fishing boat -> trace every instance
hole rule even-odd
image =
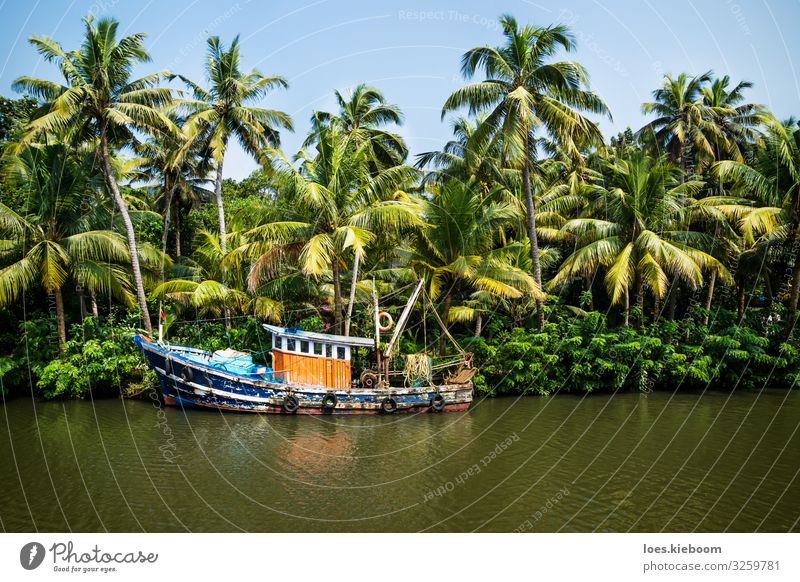
[[[462,350],[439,319],[445,334],[458,346],[459,355],[436,365],[427,354],[408,354],[402,370],[391,369],[390,365],[401,334],[414,304],[423,288],[421,281],[416,285],[395,326],[389,313],[379,312],[377,297],[373,295],[375,334],[373,338],[336,335],[306,331],[298,327],[285,327],[263,324],[264,330],[272,336],[271,366],[256,363],[252,353],[230,349],[211,351],[164,342],[160,324],[157,342],[141,334],[132,337],[157,374],[164,403],[169,405],[267,413],[298,414],[346,414],[462,411],[468,409],[473,399],[473,377],[478,370],[472,364],[472,355]],[[388,333],[393,328],[393,334],[383,348],[380,333]]]

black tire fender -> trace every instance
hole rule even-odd
[[[297,397],[291,394],[289,394],[284,397],[282,404],[283,409],[288,413],[295,413],[299,407],[299,401]]]
[[[338,399],[336,394],[332,392],[327,392],[322,398],[322,407],[325,409],[334,409],[338,403]]]
[[[437,393],[430,399],[430,405],[433,410],[438,412],[444,409],[446,403],[444,397],[441,393]]]
[[[381,412],[388,414],[392,414],[396,412],[398,407],[397,408],[397,403],[395,399],[391,396],[384,399],[381,403]]]
[[[184,382],[188,382],[186,383],[192,382],[193,378],[193,373],[192,369],[188,366],[184,366],[182,370],[180,375]]]

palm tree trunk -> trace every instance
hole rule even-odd
[[[215,194],[217,206],[220,238],[220,244],[223,256],[227,253],[226,234],[226,228],[222,194],[222,182],[223,170],[224,152],[223,152],[217,165],[216,171],[215,188]]]
[[[710,311],[712,303],[716,279],[716,272],[712,271],[709,282],[705,307],[704,325],[707,326],[709,323],[710,315]]]
[[[671,321],[675,319],[678,297],[679,285],[676,277],[672,282],[669,293],[668,318]],[[679,157],[680,181],[682,185],[686,182],[687,163],[686,165],[687,151],[685,140],[680,145]],[[681,191],[679,198],[679,206],[685,207],[685,192]]]
[[[482,319],[482,315],[483,314],[479,313],[476,316],[476,322],[475,326],[474,337],[480,337],[482,332],[482,326],[483,322]]]
[[[705,308],[706,312],[704,319],[704,325],[708,326],[714,290],[716,279],[716,272],[712,271],[709,284]],[[715,226],[714,237],[712,245],[716,243],[716,241],[720,234],[720,225],[718,221]],[[724,190],[721,183],[719,185],[719,195],[724,196]],[[717,159],[719,159],[719,153],[717,150]],[[713,252],[713,245],[712,247],[712,254]]]
[[[91,298],[91,308],[93,317],[95,321],[99,321],[99,312],[98,307],[95,296],[92,293]]]
[[[741,280],[738,285],[737,324],[741,324],[743,320],[745,315],[746,297],[746,289],[744,280]]]
[[[63,298],[60,287],[54,290],[57,319],[57,323],[59,340],[59,353],[63,353],[66,341],[65,320]]]
[[[687,166],[686,160],[687,156],[687,149],[685,140],[681,142],[679,154],[680,182],[684,184],[686,180]],[[685,193],[682,191],[679,198],[681,207],[685,205]]]
[[[122,197],[115,179],[109,156],[105,125],[102,123],[100,131],[100,155],[104,176],[108,187],[111,192],[122,219],[125,227],[130,254],[132,273],[137,293],[137,300],[142,313],[144,327],[148,334],[152,334],[152,326],[146,299],[140,267],[136,236],[126,203]]]
[[[798,216],[797,201],[795,198],[795,203],[790,208],[790,230],[791,236],[786,239],[785,244],[789,253],[794,253],[793,264],[790,257],[790,263],[792,266],[792,282],[788,305],[787,319],[785,333],[785,340],[788,341],[792,337],[796,320],[796,316],[800,294],[800,216]]]
[[[643,286],[643,282],[641,276],[637,273],[636,277],[637,293],[637,305],[639,313],[639,319],[638,324],[640,327],[644,325],[644,303]]]
[[[86,307],[85,294],[82,285],[78,283],[76,286],[76,293],[78,297],[80,310],[81,324],[87,316],[87,311]]]
[[[668,320],[673,321],[675,318],[677,306],[678,290],[678,281],[674,278],[669,293]]]
[[[162,252],[165,256],[167,252],[167,246],[171,214],[172,199],[175,191],[177,182],[170,187],[168,185],[168,179],[165,175],[165,197],[164,224],[162,236]],[[162,255],[160,271],[162,280],[164,279],[164,260]]]
[[[800,244],[794,243],[798,248],[793,267],[792,288],[790,296],[785,337],[787,340],[791,338],[796,319],[796,315],[800,298]]]
[[[542,289],[540,257],[538,243],[538,239],[535,222],[535,207],[530,183],[529,136],[527,130],[525,131],[524,144],[525,158],[523,162],[522,177],[524,194],[527,216],[527,228],[530,245],[530,249],[532,265],[532,274],[539,288]],[[541,300],[537,300],[536,303],[538,319],[538,330],[542,332],[544,325],[544,314],[543,305]]]
[[[350,328],[353,306],[355,299],[356,286],[357,284],[360,258],[358,253],[355,253],[351,285],[347,313],[344,326],[344,336],[350,336]]]
[[[448,325],[449,313],[451,306],[452,290],[448,289],[443,303],[442,314],[442,323],[446,326]],[[446,350],[446,335],[442,329],[439,340],[439,353],[440,357],[445,356]]]
[[[624,298],[624,327],[628,327],[629,325],[630,306],[629,295],[629,290],[626,288]]]
[[[766,305],[771,308],[773,304],[773,290],[770,276],[768,270],[765,269],[763,275],[765,285],[766,301]]]
[[[220,247],[223,259],[227,253],[226,228],[223,202],[222,195],[222,179],[223,173],[224,151],[220,154],[220,159],[217,165],[215,181],[215,192],[218,214],[220,241]],[[226,304],[224,308],[224,318],[226,331],[230,331],[231,327],[230,316],[230,311]],[[226,277],[223,269],[223,284],[226,284]]]
[[[342,318],[343,312],[340,275],[340,267],[338,261],[338,257],[335,257],[332,264],[334,295],[334,330],[335,334],[342,334]]]
[[[176,212],[175,227],[176,234],[175,249],[176,257],[181,257],[181,229],[180,208],[178,208],[178,212]]]

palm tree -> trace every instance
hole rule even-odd
[[[598,127],[579,112],[586,111],[601,114],[609,114],[606,105],[599,97],[587,89],[588,77],[583,67],[574,61],[549,62],[559,48],[569,52],[575,48],[574,39],[566,26],[558,25],[543,28],[527,25],[520,27],[512,16],[505,15],[500,18],[506,43],[500,47],[481,46],[470,50],[462,56],[462,73],[465,78],[472,78],[480,67],[487,79],[461,87],[449,97],[443,107],[442,114],[467,106],[471,113],[489,112],[473,138],[479,143],[486,143],[499,132],[503,134],[503,157],[521,159],[523,192],[527,213],[527,227],[534,279],[541,288],[541,265],[535,219],[535,207],[531,188],[530,169],[533,160],[532,135],[541,126],[569,152],[577,150],[580,144],[601,139]],[[539,328],[543,328],[544,316],[542,305],[538,302]]]
[[[312,159],[306,151],[297,155],[303,164],[298,169],[278,151],[273,151],[273,164],[279,180],[283,182],[293,210],[286,218],[253,228],[246,236],[252,243],[248,251],[255,259],[251,280],[251,288],[263,279],[259,273],[272,271],[273,263],[269,260],[274,244],[285,245],[303,241],[299,261],[304,274],[319,277],[329,270],[332,277],[334,301],[335,333],[342,333],[343,309],[341,274],[345,250],[352,249],[356,258],[363,259],[368,245],[374,240],[378,230],[398,230],[421,225],[418,202],[402,190],[416,178],[419,172],[407,166],[395,166],[370,176],[369,163],[371,154],[368,141],[355,146],[351,143],[353,136],[344,134],[336,123],[314,128],[317,134],[312,141],[316,144],[317,154]]]
[[[222,193],[223,165],[229,139],[234,136],[246,152],[260,161],[264,161],[263,148],[279,145],[279,128],[292,129],[292,121],[288,114],[280,111],[253,106],[247,104],[260,99],[274,88],[286,88],[288,84],[284,78],[279,76],[264,76],[255,69],[248,72],[241,71],[241,56],[238,34],[226,51],[218,36],[211,36],[207,41],[208,49],[205,69],[210,88],[206,90],[183,76],[179,76],[191,89],[194,99],[184,99],[181,103],[189,112],[184,128],[190,143],[194,140],[206,141],[211,149],[216,165],[215,191],[218,213],[221,248],[224,256],[227,252],[226,229]]]
[[[736,269],[734,276],[737,289],[737,321],[740,325],[745,317],[748,303],[747,298],[747,288],[750,281],[755,286],[761,278],[769,283],[768,266],[769,255],[776,241],[772,236],[776,233],[772,232],[755,240],[746,235],[740,239],[739,245],[735,247]],[[749,218],[745,217],[742,222],[747,222]]]
[[[730,79],[727,75],[712,81],[710,85],[702,86],[703,104],[712,122],[704,125],[712,130],[708,138],[712,145],[714,162],[728,159],[743,162],[746,149],[753,144],[761,144],[758,128],[765,121],[765,113],[761,106],[750,103],[744,103],[744,90],[752,87],[752,83],[743,81],[730,89]],[[704,324],[708,324],[716,280],[716,273],[712,272],[709,279],[705,308],[706,312]],[[714,242],[721,234],[724,223],[716,219],[714,226]],[[725,197],[725,192],[722,183],[718,182],[718,196]]]
[[[474,336],[480,336],[483,329],[484,316],[491,314],[502,314],[509,318],[512,327],[520,327],[536,312],[535,301],[542,296],[538,293],[525,293],[521,296],[508,295],[504,296],[484,290],[476,290],[469,294],[469,298],[458,305],[450,306],[449,322],[475,322]],[[525,274],[535,288],[530,272],[530,256],[528,246],[519,242],[506,242],[501,228],[499,239],[495,243],[495,248],[505,247],[502,254],[503,268],[515,269]],[[491,199],[483,198],[482,205],[497,204],[507,205],[517,209],[518,218],[514,221],[503,225],[504,228],[523,218],[524,208],[520,208],[515,198],[510,200],[503,196],[496,196]],[[550,269],[560,263],[560,253],[554,246],[541,248],[541,260],[543,269]]]
[[[453,297],[461,291],[482,291],[499,298],[519,298],[528,295],[541,300],[543,295],[532,277],[512,264],[510,257],[516,249],[517,243],[498,246],[499,232],[505,226],[519,219],[519,209],[505,202],[495,200],[492,196],[484,197],[477,183],[473,179],[466,183],[452,180],[436,191],[427,206],[424,215],[427,228],[420,229],[413,238],[413,246],[408,255],[409,265],[417,275],[426,279],[428,295],[433,299],[443,296],[441,318],[444,323],[450,323]],[[446,346],[444,333],[440,337],[440,355],[444,355]],[[461,310],[456,312],[461,316],[465,312]]]
[[[746,188],[755,200],[757,206],[741,220],[740,224],[746,240],[759,237],[770,242],[785,241],[786,249],[792,271],[792,285],[789,299],[786,338],[792,335],[797,316],[798,302],[800,298],[800,122],[791,118],[781,124],[773,118],[767,118],[767,134],[764,139],[764,147],[758,149],[752,165],[733,160],[725,160],[715,164],[712,171],[719,180],[732,182]]]
[[[643,290],[648,288],[657,301],[667,293],[667,276],[670,275],[694,288],[702,284],[702,270],[715,270],[724,280],[730,280],[730,274],[718,260],[700,249],[703,243],[703,234],[680,228],[686,221],[686,207],[696,204],[690,195],[701,187],[702,183],[691,181],[679,183],[680,169],[661,158],[654,161],[639,152],[612,162],[607,162],[608,190],[593,201],[589,211],[606,218],[577,218],[567,222],[561,230],[577,237],[577,250],[566,259],[549,285],[554,287],[576,276],[591,276],[600,268],[606,268],[605,283],[613,304],[624,303],[624,325],[629,324],[630,292],[635,291],[640,315],[643,311]]]
[[[710,82],[712,71],[691,78],[683,72],[675,78],[666,74],[662,87],[652,92],[654,101],[643,103],[642,110],[645,115],[655,114],[657,117],[639,130],[639,135],[646,139],[653,138],[659,154],[667,153],[671,161],[679,166],[683,175],[680,179],[685,179],[694,161],[698,161],[702,165],[713,159],[713,147],[709,137],[709,121],[712,117],[703,102],[703,91],[706,84]]]
[[[573,247],[575,241],[573,236],[561,229],[570,219],[582,216],[593,200],[600,198],[605,191],[602,185],[604,180],[602,173],[589,165],[588,161],[594,162],[595,154],[584,156],[569,153],[548,140],[539,139],[539,148],[548,153],[549,157],[540,161],[537,165],[537,170],[532,178],[535,185],[534,198],[536,205],[535,219],[539,238],[550,245],[539,248],[541,256],[547,255],[547,262],[542,258],[542,264],[555,265],[559,263],[562,249]],[[587,276],[584,281],[590,304],[593,305],[592,286],[594,276]]]
[[[350,136],[353,147],[357,147],[368,141],[370,170],[373,174],[383,169],[403,164],[408,154],[408,149],[402,137],[383,128],[387,125],[392,124],[400,126],[403,122],[403,114],[397,106],[387,103],[382,93],[377,89],[364,84],[360,84],[344,95],[336,90],[335,95],[339,110],[338,115],[325,112],[316,112],[312,117],[312,130],[303,147],[308,148],[318,134],[316,127],[334,123],[339,125],[345,135]]]
[[[137,151],[142,157],[138,170],[145,179],[155,180],[155,185],[150,187],[160,193],[161,205],[163,209],[162,254],[166,255],[173,207],[183,199],[203,196],[207,193],[205,187],[211,169],[208,148],[198,140],[187,146],[187,138],[182,134],[178,136],[159,135],[148,141],[138,145]],[[176,232],[176,255],[180,256],[180,232]],[[182,121],[176,117],[170,117],[176,125]],[[160,275],[164,276],[164,267],[162,263]]]
[[[218,234],[202,229],[197,235],[198,243],[192,260],[184,259],[172,268],[169,280],[163,282],[154,289],[153,298],[171,301],[185,308],[190,308],[202,315],[217,317],[228,314],[231,310],[243,314],[249,313],[276,322],[280,320],[282,309],[281,303],[264,297],[251,298],[244,290],[244,272],[240,269],[230,268],[236,261],[232,251],[223,256],[221,242]],[[236,231],[228,234],[230,242],[236,247],[239,235]]]
[[[726,75],[721,78],[714,79],[711,83],[702,88],[704,106],[712,122],[704,127],[715,130],[709,137],[714,150],[714,157],[717,162],[725,156],[738,162],[743,162],[748,146],[760,144],[760,134],[758,129],[768,118],[762,105],[744,102],[744,91],[754,85],[748,81],[742,81],[730,89],[730,78]]]
[[[92,213],[87,206],[86,193],[99,187],[103,181],[92,176],[91,161],[78,163],[63,145],[27,146],[16,155],[7,157],[4,166],[7,181],[27,194],[20,214],[0,202],[0,242],[2,266],[0,270],[0,305],[7,305],[39,285],[55,298],[59,343],[60,350],[66,342],[65,315],[62,287],[71,279],[93,294],[110,294],[126,305],[133,305],[133,299],[123,264],[129,262],[130,257],[124,237],[112,231],[92,228]]]
[[[654,114],[658,117],[639,130],[639,135],[644,140],[648,140],[656,147],[655,156],[666,152],[672,162],[678,165],[681,171],[680,181],[686,181],[690,172],[699,174],[703,167],[713,162],[713,147],[708,135],[718,133],[713,124],[713,118],[703,102],[703,88],[710,81],[712,72],[708,72],[691,78],[683,72],[675,78],[666,74],[662,86],[653,92],[654,101],[642,103],[642,110],[645,115]],[[677,304],[678,288],[673,284],[670,291],[669,318],[673,319]]]
[[[321,134],[320,130],[326,126],[335,125],[340,129],[348,144],[355,152],[363,147],[370,175],[374,175],[383,170],[403,164],[408,154],[408,150],[402,137],[382,128],[389,124],[402,125],[404,115],[396,105],[387,103],[385,98],[379,90],[361,83],[344,95],[338,91],[334,91],[339,108],[338,115],[325,112],[316,112],[312,115],[311,124],[312,128],[302,147],[309,148]],[[349,335],[353,307],[355,299],[361,255],[356,252],[354,259],[347,312],[345,316],[343,334]]]
[[[151,334],[152,329],[140,267],[136,236],[127,205],[117,184],[111,162],[111,146],[136,142],[134,131],[176,133],[178,128],[158,109],[172,101],[171,89],[155,86],[165,73],[157,72],[135,80],[131,79],[132,68],[138,63],[149,62],[150,58],[143,45],[145,34],[137,33],[117,39],[119,22],[104,17],[95,24],[91,15],[85,19],[84,41],[78,50],[67,52],[55,40],[42,36],[32,36],[29,41],[47,61],[57,64],[66,84],[27,76],[18,78],[14,83],[15,90],[24,91],[44,101],[44,105],[28,125],[20,145],[26,145],[47,134],[59,134],[69,141],[98,140],[97,154],[106,183],[124,223],[131,260],[132,273],[145,328]]]

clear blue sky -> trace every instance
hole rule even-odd
[[[89,12],[117,17],[125,33],[145,31],[153,63],[141,68],[141,75],[164,67],[201,81],[206,36],[219,35],[227,42],[237,33],[241,34],[245,67],[286,76],[291,87],[268,98],[268,105],[289,112],[295,120],[296,133],[283,135],[283,148],[294,154],[303,138],[313,109],[334,110],[333,91],[364,82],[377,86],[406,113],[406,122],[401,131],[413,153],[439,148],[449,137],[448,124],[440,122],[441,104],[460,83],[459,58],[470,47],[501,42],[497,16],[508,11],[520,20],[544,25],[556,22],[569,23],[576,35],[579,47],[573,57],[588,67],[593,87],[608,103],[615,120],[600,124],[608,137],[629,125],[636,129],[643,124],[640,105],[660,83],[663,74],[684,71],[694,74],[713,69],[716,74],[755,82],[750,99],[768,106],[779,116],[800,115],[800,64],[792,61],[800,52],[800,0],[773,0],[569,1],[524,0],[363,2],[338,0],[258,1],[190,0],[183,2],[144,0],[0,0],[0,93],[11,96],[10,82],[21,74],[56,78],[55,67],[41,61],[26,39],[32,34],[51,35],[69,49],[79,44],[83,17]],[[241,178],[257,166],[235,147],[226,160],[226,176]]]

